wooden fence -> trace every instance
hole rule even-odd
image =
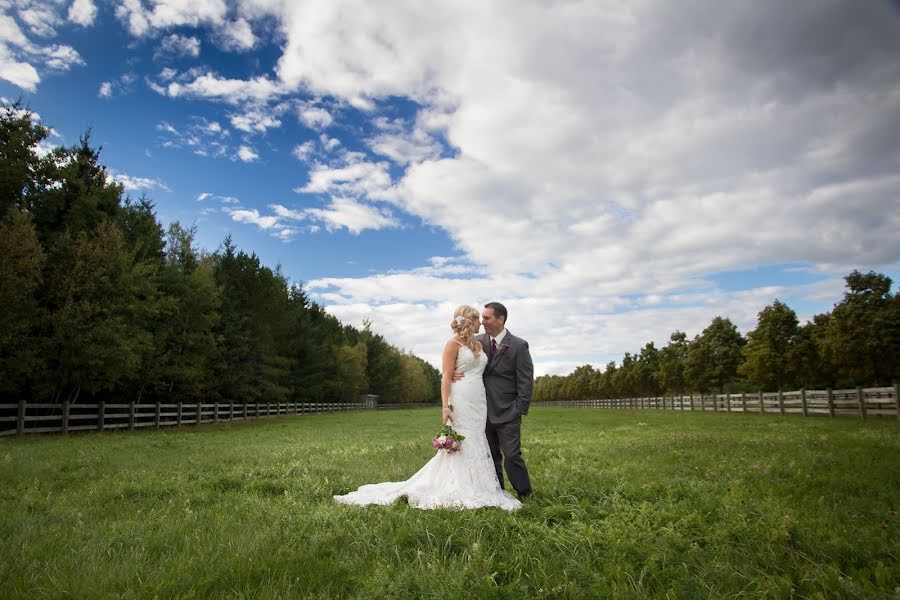
[[[376,402],[342,402],[241,403],[227,402],[199,403],[167,403],[139,404],[135,402],[123,403],[30,403],[22,401],[18,403],[0,403],[0,436],[40,433],[64,433],[79,431],[134,430],[141,428],[160,428],[243,420],[268,417],[350,411],[416,407],[435,405],[423,403],[396,405],[386,404],[380,405]]]
[[[667,396],[563,401],[549,401],[535,402],[532,406],[625,409],[648,409],[682,411],[699,411],[777,414],[827,415],[832,417],[842,415],[853,415],[863,419],[874,416],[900,418],[900,383],[890,387],[845,389],[835,390],[802,390],[786,392]]]

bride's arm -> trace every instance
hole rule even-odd
[[[452,339],[446,343],[442,356],[442,369],[441,390],[442,412],[441,423],[445,425],[447,421],[452,419],[451,411],[449,407],[449,400],[451,385],[460,345]]]

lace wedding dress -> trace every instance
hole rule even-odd
[[[406,496],[409,505],[419,509],[497,507],[510,511],[520,508],[522,503],[500,488],[485,434],[486,414],[486,399],[482,376],[488,359],[483,351],[476,356],[468,347],[461,345],[456,364],[456,370],[466,373],[464,378],[452,384],[449,401],[453,408],[452,427],[465,438],[458,453],[451,454],[441,450],[407,481],[363,485],[355,492],[333,496],[336,501],[344,504],[365,505],[373,504],[386,505]]]

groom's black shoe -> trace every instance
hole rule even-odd
[[[528,491],[521,492],[517,492],[518,499],[521,501],[524,501],[528,499],[532,494],[532,490],[526,490]]]

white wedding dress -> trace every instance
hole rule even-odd
[[[487,361],[485,353],[481,352],[476,356],[467,346],[460,346],[455,369],[466,373],[464,378],[452,384],[449,403],[453,408],[452,425],[455,431],[465,437],[458,452],[451,454],[441,450],[407,481],[363,485],[356,491],[333,497],[339,503],[359,505],[387,505],[405,496],[409,505],[421,509],[448,508],[460,509],[490,507],[497,507],[510,511],[520,508],[522,503],[500,488],[485,433],[486,417],[486,397],[482,377]]]

